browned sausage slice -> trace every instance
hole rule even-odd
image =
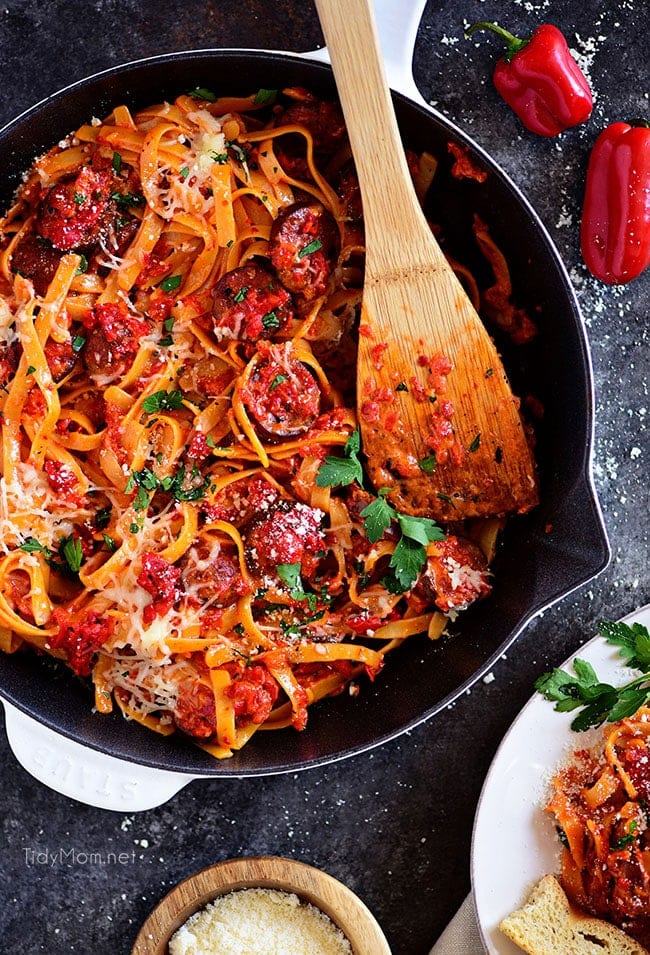
[[[283,210],[274,222],[271,231],[269,249],[271,261],[283,285],[294,293],[300,293],[306,301],[310,301],[325,293],[339,250],[339,233],[334,216],[318,201],[303,201],[294,204]]]
[[[104,303],[93,308],[88,318],[83,321],[90,328],[83,350],[83,358],[90,377],[95,378],[108,376],[114,378],[125,373],[131,366],[140,345],[141,339],[151,331],[148,323],[130,314],[122,304]]]
[[[293,315],[293,305],[291,296],[277,278],[257,263],[251,262],[225,274],[214,288],[213,309],[214,329],[218,338],[230,338],[253,342],[273,336],[277,330],[283,327]]]
[[[68,374],[72,371],[75,366],[77,359],[77,355],[74,350],[70,341],[59,343],[51,339],[46,342],[44,349],[44,353],[54,382],[59,382]]]
[[[54,248],[48,241],[37,235],[29,233],[22,237],[14,249],[11,258],[11,270],[31,280],[37,295],[44,296],[55,274],[62,256],[62,252]]]
[[[40,236],[46,239],[58,250],[88,249],[100,242],[113,218],[115,209],[111,196],[112,174],[109,170],[97,170],[85,165],[75,177],[62,180],[50,189],[42,199],[37,221],[37,230]]]
[[[318,384],[308,368],[294,357],[288,345],[267,346],[266,353],[256,358],[248,379],[242,388],[241,398],[261,435],[277,441],[295,437],[308,431],[320,412],[321,391]]]

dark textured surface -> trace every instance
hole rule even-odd
[[[596,133],[610,120],[648,114],[648,66],[644,34],[646,5],[639,0],[597,4],[591,0],[544,0],[530,3],[469,0],[462,7],[449,0],[427,6],[416,44],[415,76],[423,95],[465,129],[502,164],[539,212],[567,264],[584,313],[593,355],[597,401],[595,477],[613,550],[612,565],[600,578],[537,619],[494,670],[494,681],[480,684],[435,720],[369,754],[301,774],[260,779],[197,781],[160,809],[133,816],[109,813],[75,803],[37,784],[19,767],[3,741],[1,790],[4,838],[0,858],[0,949],[17,953],[127,953],[142,919],[176,881],[206,864],[241,854],[290,855],[325,869],[359,893],[381,922],[396,955],[424,955],[469,889],[469,854],[472,820],[483,779],[503,733],[530,694],[534,678],[550,664],[559,662],[593,634],[598,619],[621,616],[650,599],[648,579],[647,390],[650,272],[625,289],[608,289],[588,277],[580,261],[577,233],[586,159]],[[317,45],[320,36],[312,6],[292,0],[277,2],[106,2],[11,0],[0,7],[0,56],[4,80],[0,92],[0,122],[71,81],[123,61],[177,49],[238,45],[305,50]],[[514,31],[526,32],[542,19],[559,24],[582,59],[597,95],[591,122],[552,141],[526,133],[494,93],[488,77],[498,43],[486,36],[464,41],[463,23],[497,16]],[[29,864],[30,850],[77,854],[53,865]],[[124,864],[87,863],[83,853],[126,853]]]

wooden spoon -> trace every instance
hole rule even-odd
[[[378,37],[369,0],[315,0],[331,60],[361,188],[366,234],[366,265],[357,368],[357,408],[368,473],[376,488],[391,487],[391,501],[402,511],[446,521],[526,512],[538,502],[535,466],[519,413],[519,403],[512,393],[495,345],[433,236],[412,186],[379,51]]]

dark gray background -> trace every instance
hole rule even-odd
[[[0,950],[15,953],[127,953],[142,921],[156,903],[177,881],[206,864],[242,854],[279,854],[317,865],[345,882],[365,900],[383,926],[395,955],[424,955],[469,890],[469,858],[472,821],[482,782],[502,735],[532,691],[534,679],[594,634],[597,620],[621,616],[648,601],[647,379],[650,272],[626,288],[609,289],[588,277],[580,259],[577,235],[586,161],[595,136],[608,121],[649,115],[646,0],[543,0],[531,3],[488,0],[428,3],[415,47],[414,71],[421,93],[489,150],[527,195],[554,237],[576,286],[592,347],[597,398],[595,477],[614,554],[610,568],[600,578],[537,619],[494,670],[494,682],[482,683],[431,722],[367,755],[302,774],[261,779],[196,781],[162,808],[132,817],[75,804],[36,783],[19,767],[2,736],[0,793],[4,836],[0,860]],[[120,62],[168,51],[219,46],[246,46],[308,50],[322,42],[314,11],[309,0],[178,2],[174,0],[49,0],[6,0],[0,7],[0,123],[71,81]],[[465,42],[463,24],[493,18],[524,35],[542,20],[561,26],[589,74],[596,97],[591,123],[551,141],[527,133],[496,95],[489,80],[498,42],[483,35]],[[27,864],[26,849],[129,852],[129,864],[107,866],[72,864],[49,867]]]

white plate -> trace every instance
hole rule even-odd
[[[552,819],[543,810],[549,790],[550,779],[558,765],[575,750],[589,745],[603,734],[601,729],[577,734],[569,728],[576,713],[557,713],[552,704],[536,694],[525,706],[504,738],[495,756],[483,787],[475,820],[472,845],[472,885],[479,927],[484,945],[490,955],[521,955],[521,951],[498,930],[500,920],[524,903],[532,887],[547,873],[557,873],[559,869],[560,846]],[[562,666],[567,668],[576,655],[591,663],[602,680],[619,686],[631,677],[616,648],[598,636],[587,643]],[[650,628],[650,604],[623,618],[626,623],[638,622]]]

